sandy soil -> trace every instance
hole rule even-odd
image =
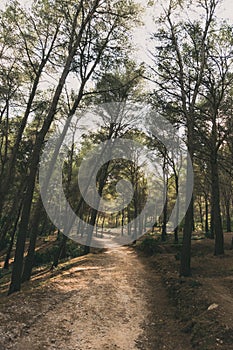
[[[163,254],[152,257],[155,270],[160,272],[165,286],[168,291],[171,300],[175,308],[176,317],[183,323],[183,332],[190,335],[190,340],[193,348],[200,350],[233,350],[233,250],[230,249],[233,233],[225,233],[225,256],[213,256],[214,248],[214,241],[207,239],[192,242],[192,276],[188,278],[180,278],[178,273],[180,261],[176,261],[174,252],[169,253],[165,251]],[[166,249],[170,248],[167,245]]]
[[[99,350],[131,350],[135,349],[148,350],[190,350],[194,348],[198,350],[233,350],[233,252],[230,248],[232,234],[225,234],[226,250],[225,257],[213,257],[213,241],[207,239],[193,242],[192,253],[192,277],[184,279],[179,277],[179,262],[176,258],[176,248],[171,244],[161,244],[155,256],[144,256],[130,247],[108,250],[99,254],[91,254],[68,261],[52,272],[45,268],[37,269],[30,283],[24,284],[22,292],[13,294],[9,297],[4,296],[10,279],[1,280],[0,293],[0,350],[32,350],[53,349],[84,350],[88,349]],[[209,310],[210,305],[216,305]]]
[[[69,268],[49,275],[44,272],[36,276],[32,282],[24,286],[24,291],[11,296],[0,307],[2,321],[0,327],[0,349],[29,350],[55,349],[80,350],[92,349],[97,350],[131,350],[135,349],[154,350],[167,349],[190,350],[189,336],[179,331],[182,327],[174,317],[174,311],[160,277],[147,262],[145,258],[138,258],[132,248],[123,247],[98,254],[93,254],[71,261]]]

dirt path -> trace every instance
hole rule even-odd
[[[22,310],[23,314],[19,314],[17,319],[16,310],[9,309],[9,315],[12,315],[20,330],[8,343],[0,349],[29,350],[56,349],[79,350],[91,349],[96,350],[131,350],[135,349],[152,350],[160,350],[164,349],[171,350],[187,350],[191,349],[187,335],[180,332],[178,321],[174,319],[174,311],[170,304],[165,290],[161,283],[160,278],[143,259],[139,259],[132,249],[125,247],[90,256],[86,259],[76,263],[68,270],[50,279],[48,283],[37,290],[24,296]],[[16,300],[23,296],[19,294],[11,297],[11,307],[15,307]]]

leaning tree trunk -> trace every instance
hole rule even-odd
[[[13,147],[12,153],[10,157],[8,166],[7,171],[0,187],[0,215],[1,215],[4,203],[5,198],[14,180],[15,176],[15,169],[17,158],[17,156],[20,146],[24,131],[27,125],[27,122],[30,115],[33,103],[35,99],[39,84],[43,71],[49,59],[55,43],[58,33],[58,27],[57,30],[52,41],[50,48],[46,56],[41,61],[36,74],[28,100],[25,112],[18,130],[17,133],[15,143]]]
[[[37,169],[39,162],[40,153],[44,142],[45,137],[51,125],[53,120],[56,113],[58,102],[64,86],[67,77],[69,73],[71,63],[75,52],[72,52],[67,59],[67,61],[64,69],[53,98],[49,112],[45,120],[42,128],[37,137],[33,151],[31,161],[29,174],[27,184],[27,188],[25,196],[21,219],[19,226],[19,229],[14,262],[12,274],[12,278],[9,290],[8,295],[20,290],[21,286],[21,278],[23,266],[23,258],[27,232],[31,208],[35,184]]]
[[[22,205],[23,199],[19,202],[19,198],[23,198],[23,194],[25,190],[25,180],[20,184],[20,188],[15,195],[11,208],[7,216],[6,220],[3,224],[0,230],[0,243],[6,236],[8,231],[10,231],[15,218],[15,213],[18,212],[19,204],[20,206],[21,209]]]
[[[33,266],[36,243],[39,228],[40,220],[40,214],[43,207],[42,198],[40,197],[37,203],[33,219],[32,220],[32,228],[30,236],[30,241],[27,255],[25,261],[23,273],[22,278],[22,282],[30,280],[31,275]],[[47,191],[49,182],[53,172],[56,160],[65,137],[72,118],[67,118],[66,122],[60,137],[57,142],[52,158],[50,162],[48,171],[46,175],[46,179],[43,185],[43,191],[45,192]],[[72,158],[74,149],[72,145]]]
[[[12,249],[13,247],[16,234],[17,230],[17,227],[19,220],[22,207],[22,202],[18,210],[17,218],[16,218],[14,226],[11,234],[11,238],[9,246],[7,250],[7,252],[4,264],[4,269],[9,269],[9,262],[11,254]]]
[[[78,47],[81,41],[84,30],[90,19],[93,14],[91,10],[90,14],[85,18],[77,36],[76,30],[77,26],[77,20],[81,9],[78,6],[73,22],[72,33],[69,45],[70,50],[60,78],[53,97],[49,111],[41,129],[37,136],[34,147],[29,168],[29,173],[27,185],[28,185],[26,192],[25,197],[19,229],[14,262],[11,282],[8,295],[20,290],[21,286],[21,278],[23,266],[23,260],[25,244],[28,227],[33,196],[38,165],[39,163],[40,153],[43,146],[45,137],[47,134],[54,119],[57,109],[58,103],[64,87],[67,77],[70,72],[70,68],[71,66]],[[86,82],[86,80],[83,81],[80,87],[78,96],[73,107],[76,110],[81,100]],[[97,4],[93,6],[96,8]]]
[[[68,238],[69,237],[63,234],[62,237],[62,238],[57,251],[54,257],[54,259],[51,269],[56,268],[58,266],[59,260],[60,258],[64,258],[64,254],[63,254],[65,250],[66,245]]]
[[[18,235],[17,239],[15,255],[12,274],[12,277],[8,295],[12,293],[20,290],[21,286],[21,281],[23,266],[23,262],[25,245],[27,234],[29,220],[33,196],[38,163],[39,163],[39,158],[41,146],[41,142],[37,142],[34,149],[32,160],[30,168],[30,172],[27,183],[28,185],[24,199],[21,218],[19,225]]]
[[[30,240],[27,255],[25,259],[24,268],[22,276],[22,282],[29,281],[31,276],[33,266],[34,262],[34,252],[35,252],[37,236],[39,223],[40,221],[40,216],[43,204],[42,203],[41,199],[40,197],[37,203],[34,215],[32,221],[32,227],[30,236]]]

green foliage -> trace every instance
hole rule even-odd
[[[161,251],[159,247],[160,240],[159,236],[158,238],[150,237],[146,237],[141,243],[140,241],[139,247],[138,245],[139,250],[143,251],[145,254],[149,255],[153,255],[160,252]]]
[[[8,245],[10,241],[10,237],[11,236],[7,235],[1,239],[0,242],[0,251],[1,251],[7,248]]]
[[[209,231],[205,233],[205,237],[210,239],[214,239],[213,234]]]
[[[53,262],[53,260],[57,253],[59,248],[59,244],[56,244],[51,247],[46,249],[47,250],[41,251],[39,250],[35,252],[34,259],[34,266],[39,266],[44,264],[48,264]],[[66,258],[64,259],[70,259],[78,257],[83,255],[84,251],[83,246],[80,245],[70,240],[67,242],[66,249]]]

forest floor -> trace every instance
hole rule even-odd
[[[24,284],[22,292],[6,297],[8,282],[7,278],[2,281],[0,291],[0,350],[34,350],[51,349],[84,350],[88,349],[99,350],[137,350],[189,350],[194,348],[200,350],[212,350],[217,349],[228,350],[233,349],[233,251],[229,249],[232,234],[226,234],[226,255],[221,258],[213,256],[213,241],[206,239],[193,242],[193,275],[189,278],[180,278],[178,273],[179,263],[174,245],[168,244],[159,246],[157,254],[148,257],[133,247],[123,247],[116,249],[107,250],[99,254],[92,254],[67,261],[56,270],[52,271],[44,267],[36,270],[31,282]]]

